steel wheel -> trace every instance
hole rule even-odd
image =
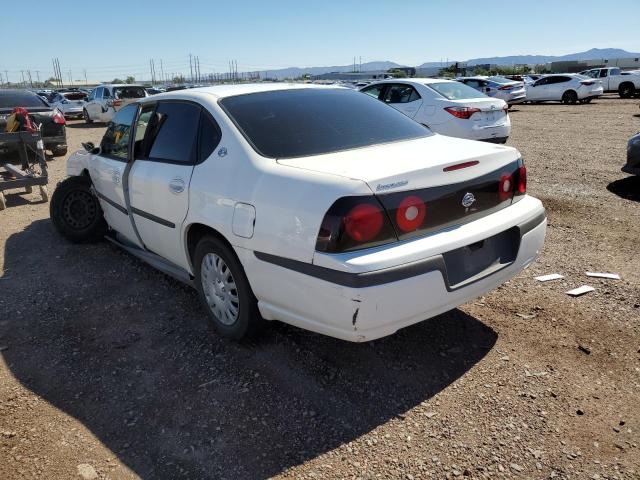
[[[239,312],[239,302],[238,293],[235,280],[229,268],[222,258],[214,253],[208,253],[202,258],[201,269],[201,280],[203,291],[207,304],[217,319],[223,324],[228,326],[232,325],[238,320]]]
[[[96,202],[89,191],[78,190],[74,190],[67,195],[62,204],[62,216],[67,225],[74,230],[83,230],[89,227],[96,219],[98,212]]]

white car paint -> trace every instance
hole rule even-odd
[[[630,97],[636,93],[640,92],[640,71],[621,71],[621,69],[616,67],[610,67],[606,68],[598,68],[587,70],[580,73],[586,76],[598,80],[602,85],[604,92],[618,92]]]
[[[568,92],[575,92],[578,100],[582,100],[596,98],[603,94],[602,85],[590,78],[577,74],[551,74],[544,76],[533,83],[526,85],[527,101],[535,102],[542,101],[562,101],[564,95]]]
[[[117,91],[122,88],[128,88],[132,87],[141,89],[142,94],[146,97],[148,94],[143,86],[130,84],[102,84],[92,90],[85,103],[83,113],[87,121],[108,122],[114,117],[115,113],[123,107],[138,100],[138,98],[119,98]]]
[[[517,274],[535,259],[543,245],[546,223],[542,202],[526,194],[518,201],[480,218],[406,240],[340,253],[326,253],[315,250],[322,220],[333,203],[341,197],[365,196],[369,198],[382,187],[386,193],[411,192],[419,188],[455,187],[512,164],[521,157],[514,148],[429,134],[421,138],[298,158],[267,159],[253,148],[218,102],[227,97],[262,92],[302,89],[334,90],[339,87],[286,84],[247,84],[222,86],[164,93],[139,101],[142,106],[165,100],[183,100],[202,106],[220,126],[220,141],[207,159],[195,165],[134,160],[129,179],[130,203],[125,202],[123,175],[126,161],[112,160],[99,153],[76,152],[67,163],[68,176],[90,174],[109,225],[129,241],[142,247],[133,229],[135,224],[145,246],[185,272],[194,273],[187,243],[190,228],[200,224],[215,230],[229,242],[246,272],[262,316],[268,320],[279,320],[313,331],[351,341],[366,341],[376,339],[455,307],[489,291]],[[264,254],[306,268],[319,267],[332,274],[376,274],[438,259],[445,252],[480,242],[507,231],[520,232],[516,260],[496,272],[484,274],[459,288],[450,288],[441,271],[429,271],[370,286],[348,286],[266,260]],[[176,224],[174,229],[148,219],[154,216]],[[185,187],[177,193],[171,188],[177,178]],[[443,171],[469,161],[471,167]]]
[[[414,78],[410,79],[392,79],[374,82],[360,90],[370,95],[382,86],[405,85],[414,88],[417,94],[404,103],[393,103],[389,97],[389,89],[382,91],[379,99],[435,132],[443,135],[474,140],[491,140],[504,142],[509,137],[511,130],[510,118],[506,109],[507,105],[503,100],[490,98],[479,92],[472,98],[453,100],[447,98],[434,89],[434,85],[448,84],[455,86],[458,82],[442,79]],[[451,107],[458,108],[470,108],[480,110],[467,119],[457,118],[445,109]]]
[[[495,98],[502,99],[510,105],[521,103],[526,100],[526,91],[523,82],[511,80],[504,77],[496,76],[475,76],[471,77],[460,77],[455,79],[467,85],[490,97]]]
[[[66,118],[75,117],[81,117],[83,114],[83,109],[85,102],[86,94],[79,92],[56,92],[49,103],[53,107],[58,108]]]

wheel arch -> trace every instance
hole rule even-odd
[[[195,250],[198,243],[205,235],[211,235],[217,238],[221,241],[238,257],[233,246],[225,236],[217,230],[208,225],[196,222],[189,225],[185,228],[185,233],[184,235],[187,258],[191,272],[194,273],[193,257],[194,259]]]

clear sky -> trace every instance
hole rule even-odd
[[[131,75],[140,79],[150,79],[149,62],[153,57],[159,75],[161,58],[165,73],[189,73],[189,53],[199,56],[202,74],[227,72],[230,59],[237,60],[238,71],[264,70],[295,66],[323,66],[351,64],[355,55],[363,61],[388,60],[408,65],[444,59],[465,60],[476,57],[528,54],[559,55],[596,48],[619,48],[640,52],[640,0],[581,0],[454,1],[402,0],[335,1],[331,0],[235,0],[217,1],[195,0],[123,0],[86,1],[2,0],[0,11],[0,30],[3,34],[0,50],[0,73],[8,72],[11,81],[19,81],[21,70],[38,71],[41,79],[52,76],[52,57],[58,57],[65,77],[71,69],[74,79],[83,78],[85,69],[90,80],[104,80]]]

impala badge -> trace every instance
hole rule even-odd
[[[475,197],[472,192],[467,192],[463,197],[461,202],[463,207],[468,208],[476,201]]]

